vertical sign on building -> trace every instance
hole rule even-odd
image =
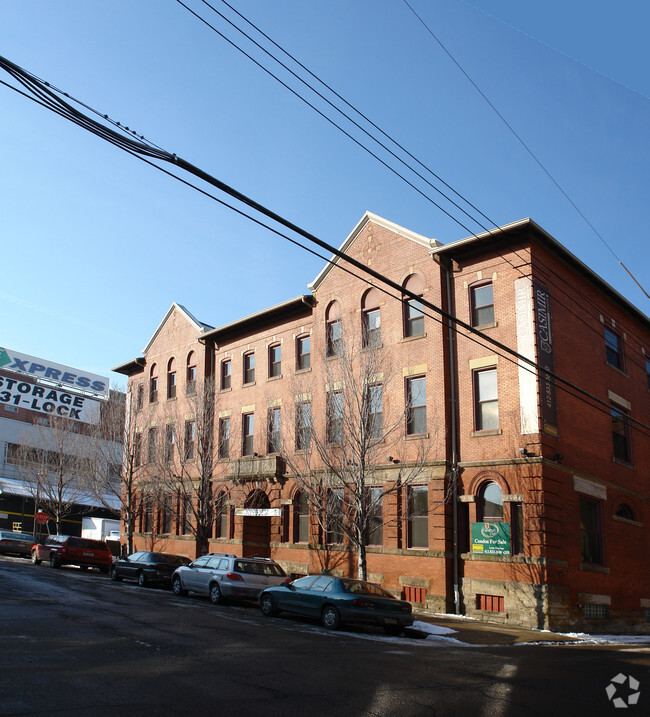
[[[554,351],[551,312],[551,298],[548,289],[537,280],[533,279],[533,298],[537,345],[537,361],[542,370],[539,375],[542,431],[554,437],[558,437],[557,403],[555,380],[550,374],[555,372]]]
[[[535,349],[535,329],[533,313],[533,299],[532,282],[530,277],[522,277],[514,281],[515,298],[517,353],[533,362],[536,362]],[[535,369],[528,363],[519,358],[518,365],[519,391],[521,430],[521,434],[532,434],[539,432],[538,419],[537,378]]]
[[[551,374],[555,370],[553,338],[551,317],[550,294],[547,288],[537,280],[532,280],[528,277],[523,277],[514,281],[517,343],[517,350],[520,355],[541,366],[539,373],[525,360],[519,359],[519,389],[521,428],[521,434],[530,434],[539,432],[538,415],[541,415],[542,425],[541,430],[551,436],[558,437],[556,391],[555,382]],[[538,389],[540,407],[538,412]]]

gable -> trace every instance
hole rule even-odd
[[[370,212],[366,212],[358,223],[339,248],[341,252],[357,257],[353,245],[363,231],[370,223],[429,250],[443,245],[436,240],[425,237]],[[330,260],[319,274],[308,286],[311,291],[315,292],[339,262],[346,263],[334,254]]]

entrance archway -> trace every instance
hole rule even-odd
[[[271,520],[271,516],[245,516],[243,519],[243,538],[242,553],[243,557],[251,557],[255,556],[264,557],[270,557]],[[244,507],[248,509],[266,509],[270,508],[270,503],[268,497],[264,491],[256,488],[247,498]]]

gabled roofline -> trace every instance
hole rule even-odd
[[[276,315],[296,312],[304,306],[311,310],[314,304],[314,297],[311,295],[300,295],[298,296],[242,318],[205,332],[200,337],[201,341],[216,341],[219,336],[237,331],[244,328],[249,324],[256,324],[272,318]]]
[[[471,247],[471,245],[506,235],[509,232],[521,228],[528,228],[544,239],[555,250],[571,263],[602,289],[616,300],[625,305],[626,310],[633,314],[643,323],[650,323],[650,318],[637,307],[624,297],[544,229],[529,217],[521,220],[504,225],[482,233],[431,249],[429,253],[433,257],[447,254],[453,256],[456,251]]]
[[[195,329],[200,333],[212,329],[213,327],[198,320],[183,306],[175,302],[173,302],[163,319],[159,324],[151,338],[143,350],[142,353],[146,356],[153,343],[161,331],[164,325],[174,310],[178,310]]]
[[[366,211],[353,230],[339,247],[339,251],[345,253],[349,247],[354,241],[367,224],[371,222],[419,244],[428,249],[440,246],[440,242],[435,239],[430,239],[370,212]],[[307,287],[314,293],[333,268],[341,259],[334,254],[329,261],[318,275]]]

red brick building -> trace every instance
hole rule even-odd
[[[650,320],[529,219],[445,246],[367,213],[340,249],[404,289],[397,293],[335,258],[309,286],[311,293],[215,329],[199,322],[174,303],[142,355],[114,369],[128,376],[142,479],[158,469],[144,454],[158,442],[176,442],[169,406],[184,420],[184,464],[192,469],[196,438],[196,395],[210,407],[210,433],[217,453],[209,471],[215,512],[208,543],[209,550],[272,556],[294,575],[326,569],[355,575],[357,562],[350,542],[319,522],[298,477],[309,454],[309,471],[325,475],[327,456],[304,446],[308,421],[315,436],[330,436],[343,414],[336,401],[352,385],[332,373],[343,362],[342,347],[360,364],[371,354],[382,358],[382,369],[363,381],[373,389],[372,425],[380,425],[369,486],[381,499],[366,556],[368,578],[427,607],[538,628],[596,630],[644,630],[650,617],[650,576],[648,553],[650,435]],[[166,550],[194,557],[200,548],[183,512],[172,497],[155,505],[143,503],[135,527],[135,543],[140,548],[154,541]]]

